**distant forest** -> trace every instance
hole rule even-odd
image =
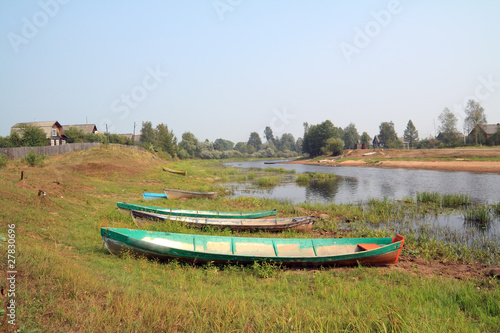
[[[453,147],[468,145],[500,145],[500,125],[490,136],[480,129],[487,123],[483,108],[474,100],[469,100],[465,110],[466,116],[464,126],[464,134],[457,130],[457,117],[446,107],[439,116],[439,135],[435,138],[420,139],[412,120],[409,120],[402,137],[397,134],[392,121],[382,122],[379,127],[379,133],[373,138],[367,132],[359,133],[354,123],[350,123],[346,128],[336,127],[329,119],[317,125],[304,124],[304,136],[296,139],[289,133],[285,133],[280,136],[275,136],[271,128],[267,126],[263,133],[252,132],[246,142],[234,142],[220,137],[211,143],[208,139],[202,142],[191,132],[183,133],[180,141],[166,124],[160,123],[155,128],[150,121],[142,122],[140,142],[134,142],[131,138],[118,134],[104,133],[86,134],[80,129],[72,126],[64,132],[68,143],[85,142],[117,143],[127,145],[139,145],[147,149],[158,151],[170,158],[177,157],[181,159],[195,158],[208,159],[219,159],[245,157],[258,158],[287,158],[303,155],[313,157],[321,155],[340,155],[345,149],[368,148],[406,148],[411,149]],[[49,141],[41,128],[32,126],[24,126],[21,131],[12,133],[9,137],[0,137],[0,147],[40,146],[48,145]]]

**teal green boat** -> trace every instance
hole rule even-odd
[[[134,210],[159,214],[177,216],[196,217],[213,218],[236,219],[249,219],[262,218],[270,216],[276,216],[278,210],[262,211],[234,212],[220,211],[189,210],[158,207],[118,202],[117,205],[119,209],[129,212]]]
[[[264,261],[280,263],[289,266],[338,266],[363,264],[368,265],[381,265],[397,263],[404,241],[404,236],[398,235],[393,238],[384,238],[302,239],[268,238],[234,237],[169,233],[131,229],[109,228],[101,228],[101,234],[104,244],[111,254],[118,255],[128,251],[139,256],[162,261],[176,259],[198,263],[230,263],[247,264]]]

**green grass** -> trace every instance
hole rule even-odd
[[[116,201],[143,203],[142,191],[155,192],[165,187],[202,189],[217,188],[226,180],[232,181],[242,175],[233,169],[219,166],[216,161],[165,161],[151,158],[150,153],[110,146],[48,158],[43,168],[26,168],[21,161],[13,161],[0,170],[0,206],[9,208],[0,210],[0,219],[16,224],[17,268],[19,273],[16,288],[16,317],[25,330],[38,329],[44,332],[80,332],[239,331],[251,332],[274,331],[320,332],[353,331],[431,332],[446,331],[468,332],[494,331],[500,326],[500,284],[498,280],[477,279],[461,280],[438,276],[423,276],[397,265],[390,269],[384,267],[320,268],[313,270],[286,268],[264,263],[247,266],[229,265],[194,265],[176,261],[161,263],[127,255],[121,258],[111,255],[103,248],[99,231],[101,227],[136,228],[130,216],[117,212]],[[303,203],[299,205],[267,199],[218,197],[212,200],[207,199],[158,201],[157,205],[214,210],[264,210],[277,208],[279,217],[303,215],[303,211],[326,214],[315,223],[314,234],[290,232],[277,234],[240,232],[236,235],[252,237],[321,237],[319,231],[337,232],[340,237],[378,237],[395,235],[393,230],[374,230],[363,226],[368,215],[401,216],[403,211],[414,210],[416,215],[427,208],[423,205],[416,206],[410,199],[401,202],[385,200],[372,202],[371,206]],[[411,253],[427,260],[451,261],[459,255],[453,248],[423,235],[407,234],[403,255]],[[200,233],[181,224],[154,224],[150,229],[174,232]],[[163,166],[189,171],[187,177],[162,171]],[[350,231],[339,229],[340,223],[347,218],[355,222]],[[203,233],[221,235],[235,235],[227,230],[205,229]],[[1,256],[1,269],[7,270],[7,256]],[[46,197],[37,197],[37,189],[45,189]],[[25,180],[19,181],[20,170],[25,170]]]
[[[303,174],[299,174],[295,180],[298,183],[306,183],[314,180],[315,181],[325,181],[331,179],[333,179],[337,176],[333,173],[301,173]]]
[[[441,194],[437,192],[416,192],[416,201],[422,203],[433,203],[440,206],[444,208],[458,208],[470,205],[472,201],[470,197],[466,194]]]
[[[492,216],[490,208],[488,205],[480,205],[472,207],[471,207],[464,211],[464,218],[466,221],[476,223],[483,226],[491,222],[492,220]]]
[[[275,177],[261,177],[257,179],[256,184],[261,187],[267,187],[274,186],[278,185],[279,181],[279,179]]]

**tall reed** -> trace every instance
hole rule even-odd
[[[492,216],[489,205],[484,204],[486,205],[480,205],[473,207],[471,207],[464,212],[464,218],[466,221],[480,223],[478,224],[484,225],[492,221]]]

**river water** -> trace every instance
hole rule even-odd
[[[338,203],[353,203],[364,202],[371,198],[401,199],[405,197],[415,197],[417,192],[437,192],[441,194],[468,194],[476,203],[500,203],[500,174],[481,173],[402,169],[350,167],[337,167],[291,164],[264,164],[264,161],[226,163],[225,165],[242,168],[264,168],[268,167],[283,168],[288,170],[295,169],[297,174],[309,172],[334,173],[338,177],[326,182],[313,182],[306,186],[294,183],[287,183],[267,189],[257,188],[248,184],[235,186],[235,196],[251,196],[287,200],[297,203],[307,202]]]
[[[234,197],[247,196],[276,199],[294,203],[313,202],[344,204],[350,203],[359,204],[366,203],[370,198],[396,200],[406,197],[416,198],[416,192],[437,192],[441,194],[468,194],[475,204],[495,204],[500,202],[500,175],[484,173],[458,172],[402,169],[369,168],[357,167],[335,167],[292,164],[266,164],[262,161],[228,163],[225,165],[241,168],[265,168],[272,167],[290,170],[294,169],[297,174],[310,172],[329,173],[335,173],[336,177],[325,182],[311,182],[305,185],[298,184],[293,181],[269,188],[260,188],[251,184],[232,184],[234,192]],[[462,245],[466,245],[487,251],[490,262],[497,262],[500,249],[500,219],[496,217],[486,225],[480,225],[465,221],[462,213],[446,215],[428,215],[424,217],[411,220],[399,221],[393,221],[373,227],[388,229],[396,233],[407,234],[415,232],[419,235],[431,235],[442,241]]]

